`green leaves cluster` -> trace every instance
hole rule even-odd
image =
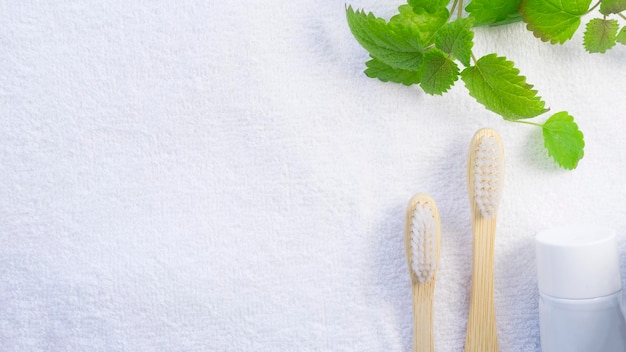
[[[473,52],[474,25],[502,24],[520,20],[518,9],[521,0],[473,0],[466,9],[471,17],[452,16],[457,2],[448,11],[447,0],[409,0],[407,4],[401,5],[397,14],[387,21],[363,10],[354,10],[350,5],[346,10],[348,24],[355,38],[369,53],[371,58],[366,64],[365,74],[371,78],[408,85],[419,85],[424,92],[430,95],[441,95],[450,90],[460,78],[471,96],[487,109],[512,122],[521,122],[542,127],[545,147],[552,158],[563,168],[574,169],[584,154],[583,136],[573,118],[566,112],[559,112],[551,117],[543,124],[525,121],[547,112],[546,104],[511,61],[494,53],[488,54],[476,59]]]
[[[599,17],[591,19],[585,26],[583,46],[589,53],[604,53],[619,43],[626,45],[626,26],[620,27],[619,20],[626,20],[623,13],[626,9],[626,0],[601,0],[592,6],[592,0],[562,0],[558,1],[548,0],[521,0],[519,11],[522,15],[523,20],[527,25],[527,29],[532,31],[534,35],[544,41],[554,44],[562,44],[571,38],[581,26],[582,17],[591,13],[598,8]]]

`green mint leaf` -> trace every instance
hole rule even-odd
[[[449,0],[408,0],[408,4],[415,9],[422,8],[430,13],[434,13],[438,11],[443,8],[444,10],[449,2]]]
[[[520,7],[524,22],[526,22],[528,30],[532,31],[534,35],[544,41],[549,41],[553,44],[559,43],[561,44],[570,39],[579,27],[582,15],[586,14],[590,6],[591,0],[522,0]]]
[[[544,140],[544,145],[551,157],[562,167],[569,170],[575,169],[579,161],[584,155],[584,146],[585,146],[583,133],[579,129],[573,118],[566,111],[562,111],[555,114],[548,119],[542,127]]]
[[[421,7],[415,8],[409,5],[401,5],[399,8],[399,13],[391,18],[389,22],[391,24],[400,26],[406,28],[408,28],[419,37],[420,41],[426,46],[432,44],[435,34],[447,21],[449,17],[449,11],[445,8],[441,8],[434,13],[430,13]]]
[[[626,0],[603,0],[600,5],[600,12],[605,15],[607,15],[615,13],[619,13],[625,10],[626,10]]]
[[[352,33],[358,42],[369,52],[371,56],[376,58],[388,65],[395,68],[413,70],[417,70],[421,64],[424,46],[420,40],[418,33],[415,33],[411,27],[405,27],[389,24],[384,19],[376,18],[372,13],[366,14],[363,10],[354,11],[351,6],[346,9],[347,20]]]
[[[598,18],[590,20],[587,24],[584,36],[584,41],[583,43],[586,50],[591,53],[604,53],[609,49],[616,45],[616,41],[619,25],[617,20],[609,20]]]
[[[424,54],[423,64],[420,68],[419,73],[421,80],[420,85],[425,93],[433,95],[442,95],[442,93],[447,92],[450,87],[453,86],[459,75],[459,69],[455,62],[451,60],[441,51],[437,49],[432,49]]]
[[[520,19],[520,15],[518,11],[521,0],[472,0],[466,8],[466,10],[475,20],[475,26],[487,25],[502,24],[512,22]]]
[[[407,70],[394,68],[384,63],[377,59],[373,58],[366,62],[367,69],[363,72],[370,78],[376,78],[384,82],[390,82],[401,83],[408,86],[410,85],[420,83],[420,78],[418,72]]]
[[[468,67],[461,72],[461,77],[471,96],[488,109],[500,115],[507,120],[515,120],[534,117],[547,111],[544,101],[537,95],[537,91],[532,89],[532,85],[528,84],[524,76],[519,75],[519,70],[514,67],[514,63],[503,57],[499,57],[495,54],[489,54],[479,59],[474,66]]]
[[[626,45],[626,27],[623,27],[617,35],[616,37],[616,41],[621,44]]]
[[[473,44],[473,38],[474,34],[471,28],[473,21],[471,18],[460,18],[445,24],[437,33],[435,39],[435,44],[437,48],[444,52],[452,55],[464,65],[469,67],[470,63]]]

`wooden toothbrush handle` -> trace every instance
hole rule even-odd
[[[434,352],[433,323],[433,306],[434,280],[428,283],[420,284],[412,283],[413,301],[413,352]]]
[[[498,352],[498,346],[494,293],[494,258],[495,220],[481,220],[478,225],[474,227],[472,282],[469,316],[465,346],[465,352]]]

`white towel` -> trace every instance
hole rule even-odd
[[[582,221],[615,228],[622,239],[626,231],[624,135],[626,103],[625,47],[620,46],[603,55],[585,54],[580,33],[564,46],[551,46],[536,39],[519,24],[477,30],[474,52],[479,56],[493,52],[509,57],[536,88],[553,111],[569,110],[585,134],[585,157],[574,172],[560,170],[547,158],[538,128],[506,122],[474,101],[460,82],[444,97],[426,96],[420,89],[376,81],[362,74],[367,54],[353,38],[346,24],[344,1],[192,1],[160,2],[111,0],[103,2],[18,2],[0,5],[0,298],[0,350],[10,351],[410,351],[412,318],[408,270],[402,241],[405,205],[415,192],[429,192],[439,204],[442,224],[442,246],[435,301],[436,351],[461,351],[464,344],[471,278],[471,233],[465,175],[467,148],[474,131],[487,126],[501,133],[506,150],[506,181],[497,225],[495,294],[500,351],[540,351],[533,238],[538,229]],[[401,2],[355,0],[348,3],[388,18]]]

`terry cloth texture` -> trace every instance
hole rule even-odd
[[[571,223],[595,224],[616,228],[621,244],[626,233],[625,131],[626,47],[620,46],[601,56],[584,53],[581,33],[563,46],[549,46],[527,32],[522,24],[476,30],[474,53],[479,56],[495,52],[512,60],[554,112],[569,110],[585,134],[585,157],[575,172],[561,170],[546,156],[539,128],[504,121],[470,98],[461,80],[445,96],[428,96],[419,89],[368,79],[362,72],[368,56],[348,31],[344,1],[113,1],[17,1],[0,3],[0,346],[2,351],[325,351],[391,352],[411,351],[412,308],[403,237],[405,207],[413,194],[426,191],[438,202],[442,224],[441,256],[435,295],[435,350],[461,352],[464,343],[471,281],[472,236],[466,181],[467,148],[474,131],[487,126],[500,132],[506,151],[506,178],[499,212],[496,244],[495,293],[499,339],[502,352],[540,351],[533,237],[541,229]],[[355,0],[348,3],[388,19],[402,2]],[[532,121],[544,122],[549,113]]]

